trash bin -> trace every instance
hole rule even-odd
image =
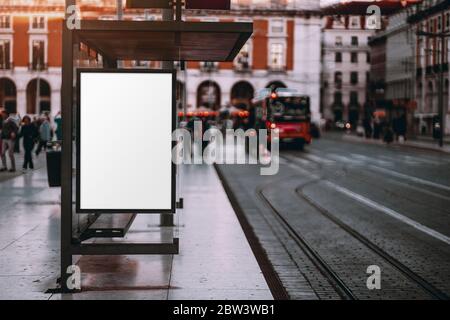
[[[49,143],[46,154],[47,168],[48,181],[50,187],[61,187],[61,151],[60,144],[56,142],[51,142],[53,143]]]

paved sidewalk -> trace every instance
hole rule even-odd
[[[46,169],[37,170],[0,183],[0,299],[227,299],[272,299],[271,293],[215,171],[212,166],[185,166],[180,175],[180,190],[186,206],[176,216],[176,228],[158,228],[159,215],[138,215],[125,240],[115,241],[161,241],[173,236],[180,237],[180,255],[83,257],[77,262],[82,271],[82,292],[77,294],[45,294],[46,289],[54,287],[59,271],[60,205],[60,189],[47,188]]]
[[[22,148],[20,153],[15,153],[16,171],[15,173],[6,172],[0,173],[0,183],[9,179],[17,177],[23,174],[22,170],[24,161],[24,153]],[[35,170],[39,169],[44,167],[46,162],[46,155],[44,150],[38,157],[36,157],[34,151],[33,154],[33,159]],[[11,165],[10,160],[8,156],[6,156],[7,158],[7,164],[9,170]],[[0,168],[1,166],[1,159],[0,161]]]
[[[445,144],[441,149],[437,143],[433,141],[419,140],[408,140],[402,143],[398,142],[393,142],[392,145],[400,146],[409,147],[427,150],[448,153],[450,154],[450,144],[443,143]],[[380,145],[385,144],[382,140],[368,139],[364,137],[360,137],[352,134],[346,134],[342,134],[342,138],[347,141],[351,141],[365,143],[376,144]]]

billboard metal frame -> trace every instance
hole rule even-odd
[[[134,69],[106,69],[84,68],[79,68],[77,72],[77,117],[76,121],[78,130],[77,129],[76,142],[76,213],[81,214],[89,214],[94,212],[99,214],[106,213],[116,214],[131,213],[147,213],[170,214],[174,214],[176,211],[176,166],[172,161],[171,172],[171,209],[125,209],[81,209],[81,195],[80,191],[81,181],[80,177],[81,175],[81,150],[80,145],[82,132],[81,131],[81,81],[80,83],[82,73],[131,73],[154,74],[172,74],[172,123],[171,128],[173,133],[176,128],[176,70],[172,70]],[[171,150],[176,146],[176,141],[171,141]]]

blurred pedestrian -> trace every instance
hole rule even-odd
[[[19,113],[15,113],[17,114],[12,114],[11,116],[14,120],[18,128],[20,129],[21,121],[21,117]],[[16,153],[20,153],[20,140],[18,137],[15,142],[14,148],[14,152]]]
[[[388,144],[392,143],[394,139],[394,132],[390,123],[388,123],[388,124],[384,126],[383,131],[383,141]]]
[[[3,123],[1,135],[2,139],[2,148],[1,157],[3,166],[0,170],[2,172],[7,171],[6,151],[10,159],[11,164],[11,168],[8,172],[15,172],[16,170],[14,152],[14,147],[17,135],[19,129],[14,118],[10,116],[11,115],[7,112],[4,113],[4,118],[6,117]]]
[[[25,152],[23,167],[24,171],[28,169],[34,169],[34,166],[32,156],[32,151],[34,147],[36,140],[38,136],[38,131],[35,125],[31,122],[31,118],[28,116],[23,117],[23,124],[21,128],[18,136],[23,138],[23,145]]]
[[[372,138],[372,134],[373,130],[372,127],[372,122],[371,118],[367,117],[366,117],[363,122],[364,130],[366,139],[367,138]]]
[[[407,124],[406,116],[407,115],[403,114],[397,119],[397,137],[398,141],[402,142],[406,140],[406,136]]]
[[[380,117],[375,117],[374,122],[374,127],[373,138],[376,139],[380,139],[380,134],[382,129],[381,126],[381,122],[379,118]]]
[[[61,114],[62,113],[58,112],[54,119],[54,122],[56,126],[55,132],[57,141],[61,141],[62,139],[62,119]]]
[[[43,148],[45,150],[47,149],[47,145],[51,140],[51,127],[50,123],[49,118],[48,116],[43,116],[41,120],[42,122],[39,127],[39,139],[38,146],[36,150],[36,156],[40,156],[39,155]]]

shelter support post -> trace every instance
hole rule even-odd
[[[60,283],[62,292],[70,292],[67,282],[70,276],[67,272],[72,263],[72,254],[71,250],[72,240],[72,151],[72,119],[73,115],[72,111],[73,101],[73,31],[68,29],[65,19],[62,28],[63,29],[62,62],[62,73],[61,108],[63,137],[62,144],[61,189],[61,246],[60,251],[61,257],[61,274]],[[66,0],[66,8],[75,4],[75,0]]]
[[[164,227],[169,227],[174,226],[174,214],[161,214],[160,219],[160,225]],[[165,21],[173,21],[174,19],[174,10],[172,9],[163,9],[162,12],[162,20]],[[162,64],[162,68],[168,70],[172,70],[174,66],[174,62],[172,61],[163,61]]]

